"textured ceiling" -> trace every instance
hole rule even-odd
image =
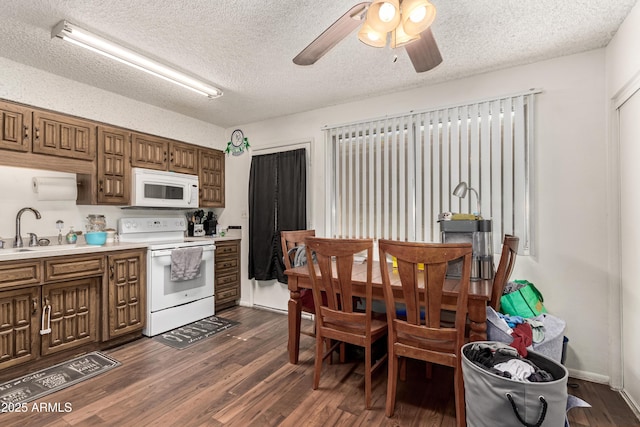
[[[358,0],[168,0],[0,0],[0,56],[71,79],[224,127],[232,126],[342,103],[352,100],[435,83],[516,65],[529,63],[606,46],[637,0],[432,0],[438,14],[432,28],[443,57],[443,63],[432,71],[416,74],[404,49],[376,49],[360,43],[355,32],[312,66],[304,67],[293,64],[291,59]],[[63,19],[96,32],[214,84],[224,91],[224,97],[210,100],[50,36],[52,27]]]

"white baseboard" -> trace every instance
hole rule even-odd
[[[627,395],[625,391],[624,390],[620,392],[620,393],[623,398],[632,410],[638,419],[640,419],[640,407],[631,397]]]
[[[568,369],[570,377],[583,380],[592,382],[597,383],[609,385],[610,377],[608,376],[592,373],[592,372],[576,370],[572,369]]]
[[[272,312],[287,315],[288,313],[288,311],[286,310],[282,310],[270,307],[258,305],[259,304],[254,304],[253,307],[254,308],[258,309]]]

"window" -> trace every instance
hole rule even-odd
[[[441,212],[471,213],[476,210],[476,196],[471,192],[463,199],[451,195],[457,184],[464,180],[480,194],[480,212],[484,218],[493,218],[494,250],[499,251],[503,233],[515,234],[520,237],[522,253],[528,255],[530,248],[530,161],[534,92],[469,104],[325,128],[328,150],[328,188],[329,229],[333,237],[352,238],[385,238],[414,241],[440,241],[438,217]]]

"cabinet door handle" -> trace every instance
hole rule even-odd
[[[24,140],[27,140],[29,137],[29,127],[26,125],[24,125]]]
[[[114,270],[114,266],[112,265],[111,264],[109,268],[110,272],[110,280],[113,280],[114,278],[114,274],[115,274]]]
[[[38,300],[37,298],[33,298],[32,301],[32,314],[36,314],[37,313],[38,305]]]
[[[38,141],[40,136],[40,134],[39,127],[35,127],[35,140]]]
[[[103,188],[103,181],[101,180],[98,181],[99,185],[99,192],[103,192],[104,191]]]

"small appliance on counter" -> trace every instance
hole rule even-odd
[[[216,234],[217,217],[212,211],[208,211],[206,216],[204,210],[197,210],[191,214],[187,214],[188,225],[187,226],[187,235],[190,237],[201,237],[207,235],[212,235]]]
[[[442,243],[472,243],[473,249],[472,255],[471,280],[493,279],[494,271],[493,256],[492,219],[445,219],[439,221],[440,225],[441,237]],[[462,268],[462,260],[457,260],[449,264],[447,276],[452,277],[460,277]]]

